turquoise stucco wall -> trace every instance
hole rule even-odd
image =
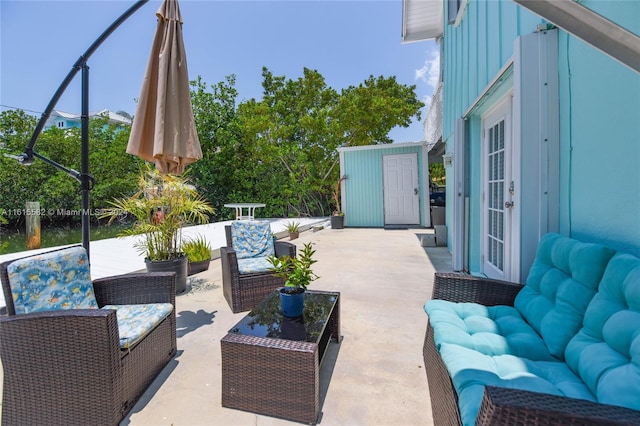
[[[383,160],[384,155],[416,153],[418,158],[418,170],[420,186],[420,219],[423,226],[425,192],[422,183],[424,179],[423,172],[422,144],[414,144],[395,147],[391,144],[382,148],[376,145],[368,149],[361,147],[357,149],[346,149],[342,151],[343,159],[343,166],[342,175],[346,174],[347,178],[344,182],[346,203],[343,207],[345,214],[345,225],[351,227],[384,227]]]
[[[640,256],[640,75],[565,32],[559,30],[558,74],[559,79],[560,165],[560,233],[584,240],[600,242]],[[449,153],[453,152],[453,131],[455,120],[463,115],[512,56],[514,41],[518,36],[532,33],[543,20],[509,0],[489,1],[470,1],[459,27],[445,24],[444,47],[444,112],[443,137]],[[469,267],[472,273],[480,270],[480,184],[480,110],[468,120],[469,145],[467,154],[469,163]],[[581,3],[635,33],[640,35],[640,2],[587,0]],[[447,205],[453,205],[453,168],[447,168]],[[453,209],[447,209],[447,224],[453,224]]]
[[[561,184],[560,229],[563,234],[590,241],[597,241],[640,256],[640,74],[630,69],[575,38],[561,32],[559,36]],[[584,1],[583,4],[633,32],[640,35],[640,2],[614,1]]]

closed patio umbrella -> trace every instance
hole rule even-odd
[[[177,175],[182,174],[186,166],[203,157],[196,130],[190,98],[188,72],[182,32],[182,18],[177,0],[164,0],[156,13],[158,20],[156,32],[142,86],[126,152],[155,163],[159,172]]]

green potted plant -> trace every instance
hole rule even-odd
[[[183,252],[187,255],[188,261],[188,270],[187,275],[190,276],[194,274],[208,270],[211,259],[211,246],[204,236],[200,235],[194,238],[186,239],[183,241],[182,248]]]
[[[290,240],[298,239],[299,235],[299,230],[300,226],[299,222],[295,221],[291,221],[286,224],[286,228],[289,233]]]
[[[333,198],[336,209],[333,212],[331,218],[331,229],[344,229],[344,213],[341,208],[340,196],[340,192],[341,186],[342,181],[347,179],[346,175],[343,175],[337,182],[334,188],[333,194]]]
[[[117,236],[140,236],[134,246],[145,258],[146,267],[148,272],[169,271],[176,271],[176,293],[183,293],[186,289],[187,263],[188,259],[182,249],[182,229],[185,225],[208,223],[208,215],[215,211],[197,192],[186,177],[163,174],[149,164],[140,173],[137,192],[131,196],[114,200],[109,204],[113,207],[101,217],[109,217],[109,223],[121,216],[123,212],[133,217],[132,227],[122,232]]]
[[[305,243],[297,257],[293,257],[284,256],[279,258],[272,256],[268,259],[272,266],[270,270],[277,276],[285,279],[285,286],[280,291],[281,304],[283,315],[287,317],[297,317],[303,314],[304,306],[304,300],[307,287],[310,283],[319,277],[313,272],[311,266],[318,261],[312,258],[316,251],[312,248],[312,243]]]

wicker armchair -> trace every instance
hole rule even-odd
[[[640,424],[640,412],[622,407],[553,395],[515,389],[486,386],[476,425],[569,425]],[[435,273],[433,299],[441,299],[456,302],[475,302],[486,306],[503,305],[513,306],[515,298],[523,285],[467,275],[446,273]],[[428,322],[423,348],[424,363],[428,380],[434,425],[461,425],[457,396],[450,377],[437,349],[434,339],[434,330]]]
[[[0,354],[4,371],[2,414],[2,424],[116,425],[124,418],[150,384],[176,353],[175,277],[175,273],[135,273],[93,280],[92,284],[98,308],[108,305],[171,304],[174,309],[142,339],[122,350],[116,310],[110,309],[64,309],[16,314],[16,305],[13,298],[8,269],[15,260],[0,264],[0,274],[8,315],[0,317]],[[48,252],[61,252],[65,249]]]
[[[241,312],[250,310],[274,290],[284,286],[284,279],[275,276],[270,272],[240,273],[236,252],[233,248],[233,242],[231,226],[225,226],[225,230],[227,246],[220,248],[221,263],[223,278],[223,293],[233,313]],[[290,257],[296,257],[296,245],[286,242],[274,241],[275,256],[279,257],[286,255]]]

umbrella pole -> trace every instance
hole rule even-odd
[[[89,247],[90,243],[90,224],[89,195],[92,185],[93,180],[89,173],[89,78],[89,67],[84,63],[82,69],[82,91],[81,114],[81,172],[80,176],[82,219],[81,223],[82,229],[82,245],[86,250],[88,259],[90,259]]]
[[[138,0],[107,28],[78,59],[54,94],[38,122],[29,142],[25,148],[23,153],[19,155],[4,155],[17,159],[22,165],[31,165],[35,157],[40,159],[70,175],[81,183],[82,223],[82,244],[89,254],[90,229],[89,192],[92,188],[94,183],[94,178],[89,175],[88,126],[89,117],[88,106],[88,70],[87,61],[94,52],[121,24],[150,0]],[[35,145],[40,134],[53,109],[68,86],[81,68],[82,70],[81,143],[82,143],[81,154],[81,172],[68,168],[36,152]]]

